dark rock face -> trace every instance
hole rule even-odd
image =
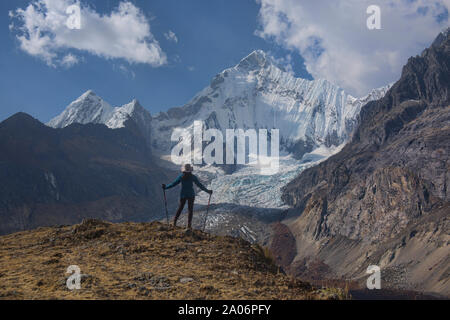
[[[41,226],[78,223],[85,217],[95,217],[113,221],[136,220],[145,220],[159,218],[163,212],[161,196],[160,183],[169,180],[166,172],[153,165],[153,159],[143,137],[130,120],[126,128],[112,130],[103,125],[95,124],[82,125],[75,124],[63,129],[54,129],[44,125],[27,114],[19,113],[0,123],[0,202],[0,235]]]
[[[285,269],[288,268],[294,259],[296,254],[295,238],[292,234],[287,226],[283,224],[279,223],[274,223],[272,229],[273,227],[273,234],[270,248],[271,252],[275,252],[275,259],[278,265]]]
[[[310,152],[313,151],[316,146],[316,145],[312,139],[310,139],[306,141],[300,140],[296,142],[288,148],[288,152],[292,153],[295,158],[300,160],[305,154]]]
[[[401,78],[382,99],[366,104],[360,113],[359,125],[350,143],[338,154],[317,166],[305,171],[284,189],[283,200],[298,209],[298,218],[290,226],[295,229],[294,234],[307,233],[311,240],[318,241],[339,237],[358,242],[360,247],[365,245],[380,246],[388,241],[394,241],[411,225],[427,216],[433,220],[434,215],[450,202],[450,166],[449,162],[450,144],[450,41],[449,32],[441,34],[435,42],[419,56],[411,58],[403,69]],[[327,264],[337,269],[348,262],[348,267],[340,270],[341,274],[349,274],[353,263],[347,261],[335,261]],[[418,261],[435,250],[437,246],[431,246],[424,251],[417,252],[417,256],[410,254],[411,260]],[[449,263],[444,259],[434,262],[440,266],[434,272],[442,272]],[[431,288],[440,281],[436,281],[426,288]],[[415,278],[410,283],[418,283],[420,279]],[[335,250],[346,250],[344,245]],[[438,289],[450,292],[448,283],[446,289]]]

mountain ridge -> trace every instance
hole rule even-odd
[[[410,58],[403,69],[401,77],[381,99],[367,103],[360,112],[359,126],[356,130],[351,141],[338,153],[316,166],[304,171],[283,189],[283,200],[294,207],[290,219],[285,221],[297,239],[296,250],[301,253],[296,256],[293,269],[300,269],[309,263],[309,255],[323,260],[338,276],[351,277],[364,273],[364,268],[369,262],[386,269],[399,271],[396,285],[450,294],[448,271],[448,217],[449,193],[448,186],[450,179],[448,163],[450,147],[450,38],[448,32],[445,39],[440,39],[418,56]],[[313,247],[310,243],[322,243],[321,248]],[[406,230],[410,230],[410,235],[405,235]]]
[[[163,215],[160,184],[168,180],[172,172],[159,167],[144,139],[133,120],[128,120],[127,126],[113,130],[102,124],[72,124],[64,128],[56,129],[47,126],[25,113],[18,113],[0,123],[0,178],[3,182],[0,186],[0,234],[33,228],[46,225],[80,222],[83,217],[95,217],[113,221],[159,219]],[[174,195],[169,195],[169,199],[173,202]]]
[[[224,70],[215,76],[208,87],[204,88],[182,107],[174,107],[165,112],[160,112],[152,116],[146,110],[138,113],[141,119],[139,127],[156,154],[169,154],[173,143],[170,139],[170,131],[176,127],[192,128],[194,120],[204,121],[206,128],[213,128],[221,130],[241,128],[266,129],[274,128],[280,130],[282,147],[299,158],[323,144],[327,146],[337,146],[348,140],[356,124],[356,117],[363,104],[384,95],[389,86],[375,89],[366,96],[359,99],[346,94],[343,90],[325,80],[307,80],[294,77],[282,69],[273,58],[261,50],[256,50],[245,57],[235,66]],[[46,124],[53,127],[64,127],[71,123],[101,122],[111,128],[122,127],[128,117],[134,117],[132,113],[125,106],[113,108],[102,100],[93,100],[92,110],[83,110],[89,107],[89,103],[81,103],[80,100],[86,100],[93,95],[93,91],[88,91],[67,107],[65,111]]]

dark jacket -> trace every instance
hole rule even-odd
[[[194,183],[202,190],[206,192],[210,192],[209,191],[203,184],[202,185],[196,176],[192,174],[188,174],[185,178],[183,178],[184,174],[180,174],[173,182],[165,187],[165,189],[169,189],[177,185],[181,182],[182,188],[181,186],[180,198],[193,198],[195,197],[195,193],[193,185]]]

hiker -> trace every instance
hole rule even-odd
[[[181,182],[182,187],[180,194],[180,200],[178,209],[174,218],[173,225],[175,227],[178,219],[185,205],[186,201],[188,202],[188,209],[189,213],[188,218],[188,229],[192,229],[191,223],[192,223],[194,200],[195,202],[195,193],[194,189],[193,184],[194,183],[202,190],[212,195],[213,191],[206,188],[198,179],[193,173],[192,175],[193,168],[190,164],[186,164],[181,167],[182,174],[177,177],[172,183],[168,185],[162,184],[162,188],[165,190],[169,189],[177,185]]]

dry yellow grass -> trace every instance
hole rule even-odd
[[[198,231],[188,234],[179,228],[167,230],[166,226],[158,222],[113,224],[95,220],[86,220],[80,225],[38,229],[0,237],[0,299],[331,299],[337,299],[345,296],[339,291],[316,290],[308,284],[280,273],[262,248],[239,239],[214,236]],[[66,286],[66,270],[69,265],[79,265],[82,275],[81,290],[68,290]]]

